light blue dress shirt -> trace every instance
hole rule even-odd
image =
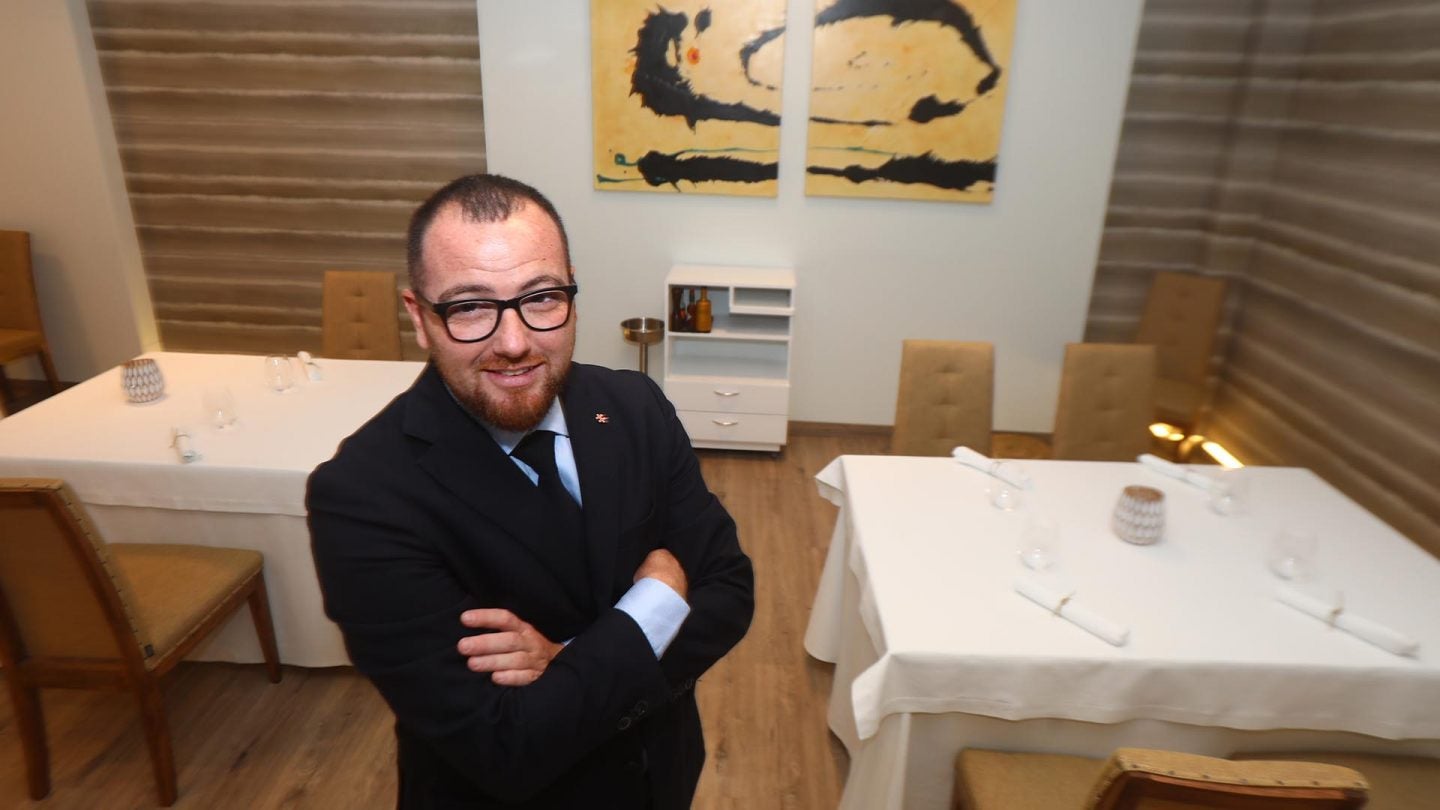
[[[641,628],[657,657],[661,656],[674,639],[690,610],[688,603],[673,589],[658,579],[647,577],[636,582],[614,606],[631,616]],[[557,398],[535,429],[555,432],[554,449],[556,465],[562,483],[578,504],[583,505],[575,460],[563,411]],[[522,472],[534,483],[538,484],[538,473],[524,462],[511,454],[527,433],[504,430],[477,419]]]

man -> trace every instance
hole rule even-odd
[[[307,500],[313,550],[328,615],[341,626],[353,662],[377,687],[396,715],[401,808],[686,808],[692,797],[705,753],[693,691],[695,680],[744,636],[753,612],[753,574],[730,517],[704,484],[693,452],[672,407],[646,375],[570,363],[575,340],[574,279],[563,223],[538,191],[508,178],[477,174],[451,182],[415,211],[409,234],[410,287],[403,300],[430,362],[413,385],[346,441],[310,478]]]

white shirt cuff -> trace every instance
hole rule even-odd
[[[650,644],[657,658],[661,657],[675,637],[690,611],[690,606],[669,586],[658,579],[647,577],[636,582],[616,604],[616,608],[628,614],[639,625]]]

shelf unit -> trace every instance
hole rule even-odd
[[[695,447],[778,452],[786,443],[795,303],[795,277],[792,269],[677,265],[667,274],[663,312],[670,313],[674,288],[707,289],[712,306],[713,326],[709,333],[667,331],[664,352],[664,387]]]

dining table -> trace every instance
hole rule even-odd
[[[159,351],[141,356],[159,368],[164,393],[149,401],[131,402],[122,386],[123,366],[112,368],[0,421],[0,477],[43,477],[64,479],[82,503],[100,536],[108,543],[181,543],[254,549],[263,553],[265,576],[281,662],[310,668],[349,664],[339,628],[325,616],[309,543],[305,503],[306,482],[313,468],[332,457],[340,443],[412,383],[424,366],[419,362],[280,358],[268,362],[261,356]],[[249,612],[241,611],[190,655],[191,659],[250,663],[262,660]],[[271,384],[275,365],[287,366],[293,384],[281,390]]]
[[[1005,465],[1020,485],[999,499],[995,467],[941,458],[846,455],[836,459],[815,476],[820,493],[839,507],[804,642],[810,656],[836,664],[827,723],[851,755],[841,808],[939,810],[950,807],[955,757],[964,747],[1104,756],[1120,746],[1157,747],[1220,756],[1242,751],[1328,749],[1440,755],[1440,562],[1306,468],[1252,467],[1223,475],[1228,501],[1215,500],[1219,468],[1188,467],[1188,480],[1135,462],[1025,461]],[[1118,538],[1115,510],[1128,486],[1157,491],[1163,528],[1157,543],[1137,544]],[[1277,565],[1278,539],[1296,535],[1314,537],[1303,567]],[[1045,523],[1052,526],[1047,558],[1025,565],[1022,538]],[[1348,630],[1360,622],[1380,629],[1392,643],[1384,647]],[[1324,608],[1302,612],[1295,603]]]

